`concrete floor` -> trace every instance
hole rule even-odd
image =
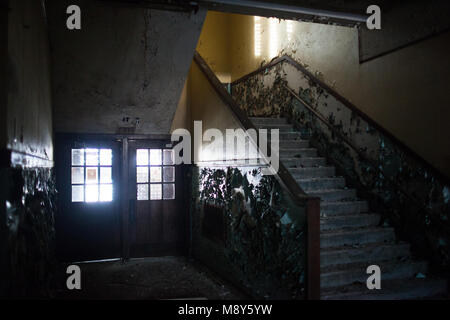
[[[246,297],[236,289],[223,281],[203,266],[183,257],[157,257],[153,258],[133,259],[125,263],[118,261],[83,263],[77,264],[81,270],[81,290],[69,290],[64,286],[68,276],[65,272],[67,265],[62,268],[59,273],[59,287],[55,294],[55,298],[64,299],[183,299],[213,299],[218,300],[241,299]]]

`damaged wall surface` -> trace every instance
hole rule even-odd
[[[399,144],[345,105],[332,94],[307,75],[301,72],[288,63],[283,62],[268,70],[264,71],[234,85],[232,89],[233,96],[247,113],[254,116],[285,116],[319,152],[329,160],[354,188],[358,189],[358,195],[368,200],[372,210],[383,214],[385,224],[394,226],[400,238],[410,241],[416,254],[431,261],[435,272],[448,272],[450,264],[450,227],[449,223],[450,209],[450,188],[445,179],[416,158]],[[333,131],[306,108],[304,103],[308,104],[325,119],[334,129]],[[304,102],[301,102],[290,94],[286,86],[293,89]],[[351,147],[346,141],[350,141],[356,149]]]
[[[232,282],[242,288],[251,296],[263,299],[278,298],[302,298],[304,294],[305,258],[305,209],[294,204],[291,198],[281,187],[275,177],[262,175],[260,167],[250,166],[241,167],[237,163],[241,160],[245,160],[245,153],[236,155],[234,160],[225,165],[217,166],[217,161],[225,159],[225,155],[213,143],[205,142],[202,149],[194,149],[192,154],[197,154],[200,160],[198,166],[192,166],[190,193],[190,210],[192,225],[192,255]],[[202,121],[202,134],[208,129],[217,128],[225,138],[227,129],[239,129],[241,125],[210,83],[195,61],[191,67],[189,78],[190,116],[192,128],[194,121]],[[205,209],[211,206],[216,209],[211,210]]]
[[[27,1],[9,1],[8,34],[8,67],[7,71],[8,83],[7,137],[7,149],[19,152],[49,160],[53,160],[52,130],[52,106],[50,75],[49,47],[46,22],[42,1],[25,0]]]
[[[192,245],[193,255],[227,279],[242,288],[253,297],[261,299],[295,299],[304,298],[305,279],[305,211],[295,206],[273,176],[262,176],[260,169],[232,167],[224,168],[202,168],[194,167],[191,206],[193,241]],[[215,205],[222,214],[224,229],[223,241],[219,242],[206,236],[204,230],[207,220],[205,206]]]
[[[48,11],[50,30],[54,107],[55,132],[111,133],[123,132],[132,133],[169,133],[171,125],[189,68],[206,13],[203,9],[196,13],[172,12],[147,9],[137,6],[125,7],[92,1],[58,1],[48,1]],[[67,30],[66,25],[66,7],[71,4],[77,4],[81,10],[81,30]]]
[[[54,214],[56,210],[56,191],[54,183],[53,168],[18,168],[0,168],[0,178],[3,182],[0,191],[2,203],[1,218],[0,272],[1,276],[0,287],[0,297],[17,298],[45,298],[52,297],[53,277],[56,266],[55,249],[55,229]]]
[[[54,219],[56,195],[53,172],[52,116],[50,86],[50,70],[46,21],[43,1],[24,0],[22,1],[9,1],[7,38],[8,58],[8,87],[7,108],[2,108],[0,118],[7,120],[6,143],[1,145],[0,160],[0,244],[0,297],[17,298],[39,298],[51,296],[52,274],[55,266],[54,243],[55,238]]]
[[[0,47],[0,113],[2,116],[0,122],[0,148],[5,148],[7,141],[7,103],[8,97],[7,88],[8,80],[7,76],[8,54],[8,10],[7,1],[2,0],[0,3],[0,43],[2,44]]]
[[[231,14],[231,22],[230,39],[222,40],[229,43],[229,50],[232,82],[247,74],[279,55],[288,54],[314,74],[393,134],[425,159],[450,177],[450,140],[443,138],[450,135],[447,121],[450,117],[449,110],[449,75],[445,70],[449,70],[450,32],[444,33],[373,60],[360,64],[358,29],[339,26],[263,18],[258,22],[251,16]],[[260,53],[255,52],[256,43],[259,43]],[[214,57],[205,56],[206,61],[213,61]],[[260,30],[260,38],[255,36],[255,30]],[[408,23],[414,24],[416,20],[407,18]],[[395,38],[397,42],[401,37],[397,34]],[[374,46],[381,41],[378,39]],[[409,38],[409,34],[402,36]]]

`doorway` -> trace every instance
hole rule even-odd
[[[182,166],[175,166],[174,155],[170,141],[158,140],[130,140],[129,145],[129,191],[130,199],[129,226],[130,257],[143,257],[169,255],[179,255],[184,253],[186,249],[187,221],[186,215],[187,211],[183,206]]]
[[[69,135],[57,135],[55,155],[56,185],[58,192],[58,202],[57,214],[55,218],[57,254],[62,261],[79,261],[103,259],[120,257],[120,183],[120,150],[121,146],[119,142],[111,139],[74,137]]]
[[[103,259],[176,255],[183,255],[188,251],[187,206],[183,204],[183,167],[174,164],[174,156],[169,137],[154,139],[140,137],[131,139],[127,137],[111,135],[78,135],[63,134],[56,135],[55,154],[56,186],[59,193],[56,221],[56,241],[58,258],[63,261],[87,261]]]

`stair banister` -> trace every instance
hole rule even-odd
[[[315,300],[320,299],[320,198],[307,195],[301,188],[283,164],[280,161],[278,172],[274,175],[280,183],[288,192],[296,204],[306,208],[307,243],[306,246],[307,255],[306,268],[307,273],[306,280],[306,293],[307,299]],[[194,61],[208,80],[222,100],[245,130],[252,129],[257,130],[255,126],[226,90],[200,54],[196,51],[194,54]],[[270,153],[270,144],[267,151]]]

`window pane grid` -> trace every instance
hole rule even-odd
[[[136,192],[137,200],[162,200],[175,199],[175,170],[173,156],[173,150],[169,149],[136,149]]]
[[[83,149],[72,149],[71,152],[72,157],[71,166],[71,172],[72,176],[71,180],[72,190],[72,202],[109,202],[113,200],[113,188],[114,190],[112,175],[112,149],[87,148]]]

